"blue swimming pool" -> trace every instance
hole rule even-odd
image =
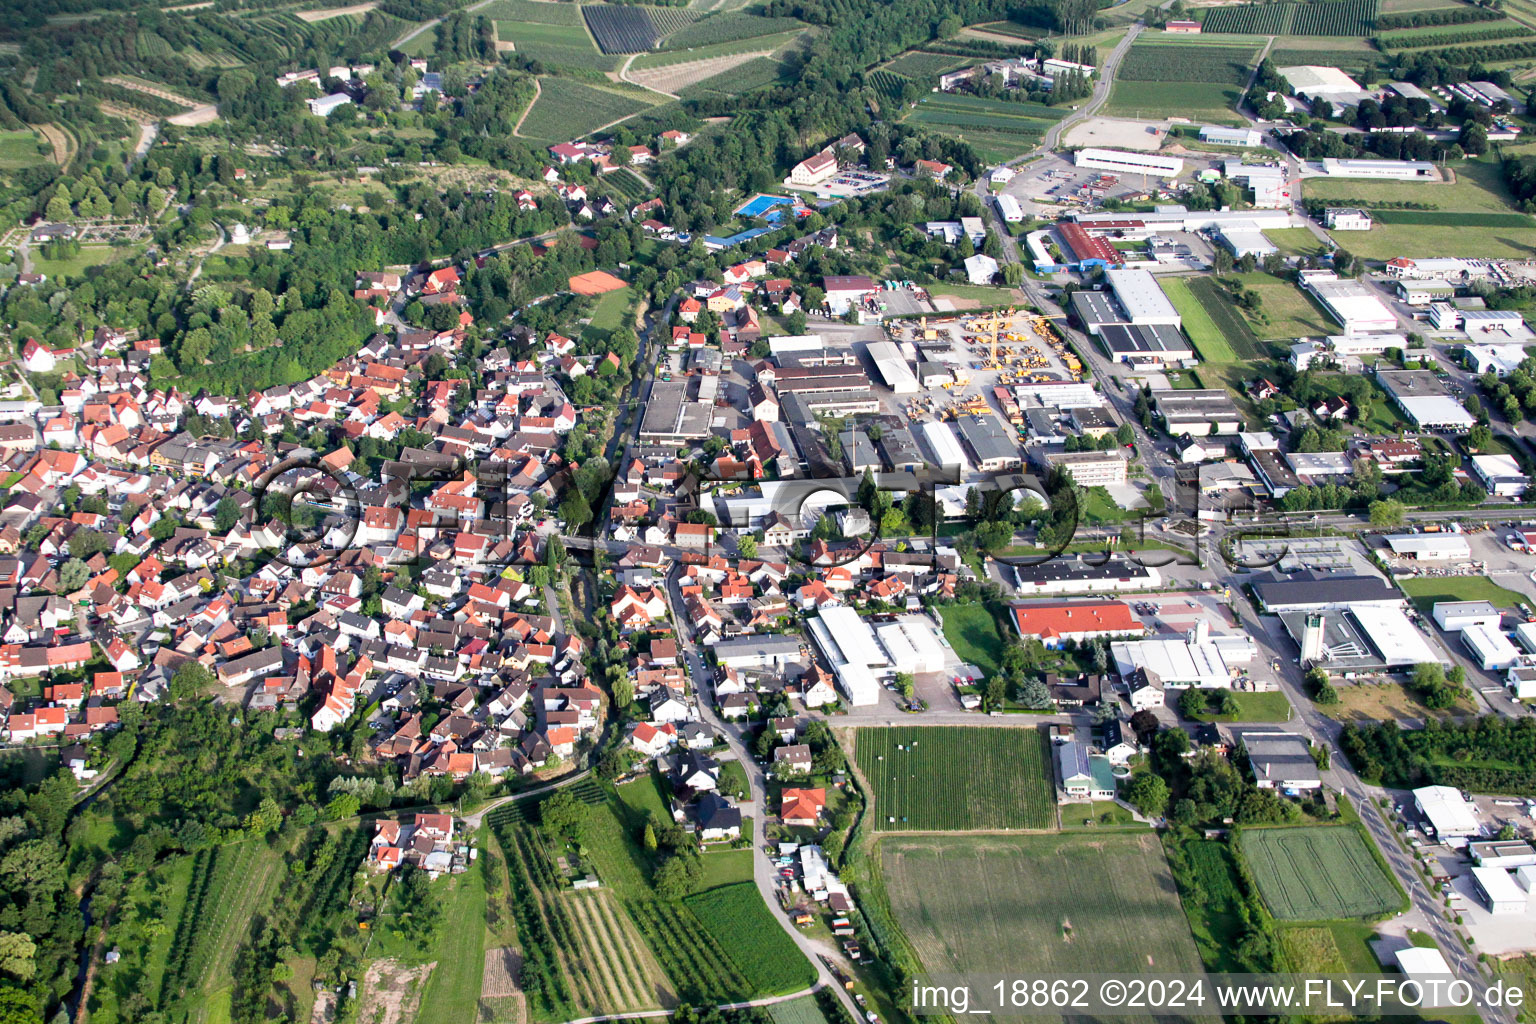
[[[763,217],[771,210],[781,206],[792,206],[796,204],[796,200],[790,197],[759,194],[735,210],[735,215],[746,217]]]

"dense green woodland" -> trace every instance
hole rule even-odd
[[[1347,725],[1341,735],[1340,746],[1362,777],[1369,782],[1404,788],[1434,784],[1448,785],[1474,792],[1536,795],[1536,720],[1525,718],[1514,720],[1491,714],[1466,723],[1443,724],[1431,718],[1422,729],[1404,730],[1390,723],[1364,727]]]

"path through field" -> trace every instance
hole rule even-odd
[[[434,29],[444,18],[438,17],[423,23],[407,31],[400,37],[395,40],[392,49],[399,49],[424,32]],[[495,1],[493,0],[477,0],[479,1],[461,9],[467,13],[477,11]]]
[[[171,91],[133,79],[120,76],[111,76],[102,80],[122,87],[156,97],[191,109],[201,106],[197,101]]]
[[[167,119],[169,123],[180,126],[196,126],[213,122],[219,118],[217,104],[207,104]]]
[[[310,23],[322,21],[341,16],[371,11],[378,7],[378,0],[370,0],[366,2],[346,7],[303,11],[296,12],[296,16],[300,19]]]
[[[625,80],[676,99],[676,93],[691,85],[723,73],[757,58],[771,56],[772,50],[718,56],[695,61],[657,67],[627,74],[633,56],[625,64],[620,74]]]
[[[513,136],[520,136],[522,127],[524,122],[538,101],[542,91],[539,79],[535,76],[534,80],[535,88],[535,95],[514,126],[513,131]]]
[[[75,154],[75,143],[72,135],[60,126],[52,123],[28,125],[33,129],[42,133],[52,147],[54,162],[62,168],[67,168]]]

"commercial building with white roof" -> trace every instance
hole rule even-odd
[[[1432,372],[1421,370],[1393,370],[1378,368],[1375,374],[1376,379],[1397,407],[1421,430],[1443,430],[1460,433],[1468,432],[1477,421],[1458,400],[1449,394],[1444,386]]]
[[[1441,601],[1434,604],[1432,610],[1432,616],[1437,625],[1446,632],[1457,632],[1471,627],[1480,625],[1495,629],[1499,628],[1501,621],[1501,613],[1489,601]]]
[[[850,705],[866,706],[878,703],[880,686],[877,675],[887,674],[890,668],[890,659],[878,642],[872,629],[851,607],[834,606],[823,609],[819,616],[808,620],[807,627],[816,643],[828,660],[842,690]]]
[[[1496,627],[1490,627],[1485,624],[1473,624],[1462,630],[1461,637],[1471,655],[1484,671],[1504,671],[1516,664],[1521,658],[1520,652],[1508,638]]]
[[[945,664],[945,648],[938,642],[933,625],[920,618],[909,618],[881,625],[875,631],[878,640],[890,656],[894,671],[911,674],[941,672]]]
[[[1344,178],[1434,182],[1442,179],[1433,163],[1422,161],[1323,158],[1320,165],[1321,173],[1329,177]],[[1308,170],[1318,165],[1306,165]]]
[[[1075,166],[1091,169],[1107,170],[1127,174],[1147,174],[1161,177],[1176,178],[1184,169],[1184,161],[1179,158],[1146,153],[1093,148],[1084,148],[1075,154]]]
[[[1469,543],[1464,535],[1448,533],[1436,534],[1412,534],[1390,535],[1383,538],[1395,554],[1420,561],[1435,561],[1470,560],[1471,552]]]
[[[1459,790],[1449,786],[1426,786],[1413,791],[1415,806],[1421,815],[1426,818],[1438,838],[1465,837],[1478,835],[1481,830],[1474,805],[1463,799]]]
[[[1512,874],[1502,868],[1492,867],[1472,867],[1471,872],[1476,890],[1493,915],[1525,914],[1528,904],[1528,894],[1515,880]]]
[[[954,468],[967,469],[969,465],[960,444],[949,423],[938,421],[929,421],[922,424],[922,433],[937,466],[944,468]]]
[[[1319,301],[1333,318],[1343,326],[1345,335],[1352,335],[1394,331],[1398,322],[1391,310],[1367,288],[1358,282],[1339,278],[1330,271],[1303,271],[1302,283]]]
[[[1506,454],[1472,456],[1471,461],[1473,470],[1490,495],[1501,497],[1518,497],[1524,494],[1528,485],[1528,479],[1515,458]]]
[[[1140,325],[1166,325],[1178,328],[1182,326],[1182,318],[1150,271],[1120,269],[1106,271],[1106,278],[1115,297],[1127,315],[1129,323]]]
[[[1327,97],[1355,94],[1362,91],[1360,84],[1336,67],[1310,65],[1279,67],[1278,72],[1294,93],[1308,98]]]
[[[920,390],[917,379],[899,346],[893,341],[879,341],[868,344],[868,353],[877,371],[888,387],[897,394],[905,394],[914,393]]]

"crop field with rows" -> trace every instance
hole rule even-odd
[[[516,51],[546,64],[561,65],[598,70],[611,70],[617,67],[620,58],[599,53],[593,46],[590,38],[580,24],[575,25],[498,21],[496,25],[498,40],[512,42]]]
[[[588,4],[581,8],[583,17],[602,51],[607,54],[626,54],[648,51],[655,45],[657,33],[645,9],[632,6],[613,6],[602,4]]]
[[[543,24],[566,25],[576,27],[581,25],[581,9],[575,4],[552,3],[539,0],[497,0],[477,13],[494,21],[517,21]]]
[[[856,761],[873,788],[876,830],[887,831],[931,831],[1051,827],[1055,822],[1053,769],[1043,731],[1027,728],[945,727],[858,728],[855,747]]]
[[[685,87],[677,93],[681,99],[701,98],[709,95],[731,96],[738,95],[777,83],[784,74],[785,65],[779,61],[769,57],[757,57]]]
[[[1307,921],[1349,917],[1370,917],[1398,909],[1405,902],[1401,890],[1381,868],[1361,833],[1351,826],[1314,826],[1310,827],[1249,829],[1244,831],[1239,844],[1261,894],[1272,914],[1280,920]]]
[[[1117,80],[1128,81],[1211,83],[1245,85],[1257,50],[1227,46],[1142,44],[1131,46],[1117,74]]]
[[[641,98],[609,91],[568,79],[545,79],[541,94],[527,115],[519,133],[525,137],[552,142],[578,138],[603,126],[648,109],[651,105]]]
[[[1300,3],[1248,4],[1211,8],[1202,23],[1203,32],[1265,35],[1342,36],[1364,36],[1371,32],[1379,7],[1379,0],[1328,0],[1328,2]]]
[[[770,18],[738,12],[726,12],[706,16],[665,38],[664,45],[670,49],[692,48],[768,36],[805,26],[795,18]]]
[[[715,888],[687,898],[684,902],[723,951],[727,949],[754,992],[761,994],[784,994],[808,987],[816,981],[813,968],[786,933],[778,926],[754,882],[742,882]]]
[[[885,70],[923,82],[971,63],[971,59],[945,54],[938,54],[919,51],[911,51],[896,58],[884,66]]]

